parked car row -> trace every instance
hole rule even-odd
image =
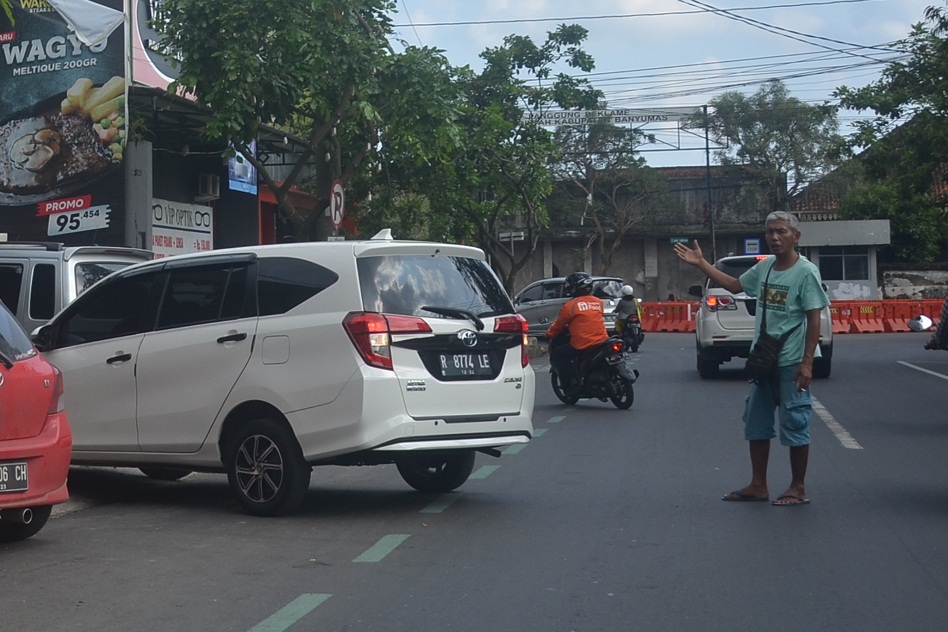
[[[533,434],[534,377],[527,351],[527,327],[479,249],[459,245],[394,241],[386,231],[371,240],[258,246],[176,256],[127,266],[87,289],[34,334],[34,343],[61,373],[46,380],[68,392],[73,464],[135,467],[155,479],[175,480],[193,471],[224,472],[239,503],[249,514],[269,516],[291,512],[303,501],[314,465],[366,465],[394,463],[403,480],[421,492],[453,491],[470,477],[477,451],[497,456],[501,447],[529,441]],[[20,328],[10,358],[44,363]],[[0,454],[0,473],[12,474],[24,461]],[[30,465],[30,477],[36,482],[41,465]],[[7,525],[7,514],[0,514],[0,527]],[[0,419],[4,429],[13,410]],[[67,447],[62,476],[69,461]]]

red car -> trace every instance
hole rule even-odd
[[[29,337],[5,306],[0,301],[0,543],[25,539],[37,533],[47,522],[54,504],[65,502],[68,498],[66,481],[71,457],[72,434],[64,408],[62,373],[39,354]]]

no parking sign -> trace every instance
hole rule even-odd
[[[338,229],[344,216],[344,205],[345,197],[343,181],[338,179],[333,182],[330,198],[330,213],[332,224],[334,229]]]

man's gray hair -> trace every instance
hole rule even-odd
[[[784,211],[773,211],[766,218],[765,225],[773,221],[784,221],[788,223],[792,229],[799,232],[799,219],[791,213]]]

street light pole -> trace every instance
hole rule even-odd
[[[703,108],[706,148],[706,184],[707,190],[706,205],[710,230],[711,240],[711,259],[712,263],[717,260],[716,253],[716,239],[714,218],[714,214],[712,204],[711,181],[710,156],[709,127],[708,110],[708,106],[706,103]]]

